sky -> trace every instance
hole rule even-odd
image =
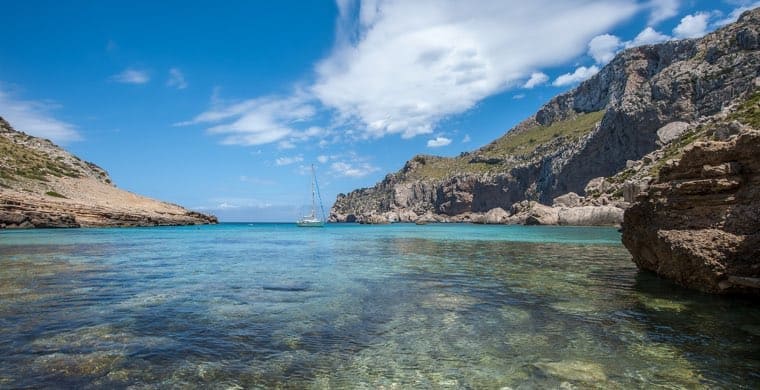
[[[0,36],[0,114],[19,131],[50,139],[75,154],[108,170],[117,187],[219,216],[222,221],[293,221],[310,204],[310,166],[314,164],[325,208],[330,208],[337,194],[373,185],[417,154],[452,156],[487,144],[536,111],[543,103],[595,74],[622,49],[674,39],[697,38],[736,19],[741,12],[760,5],[760,1],[533,0],[529,2],[502,0],[374,0],[224,1],[49,1],[25,0],[3,4],[3,32]]]

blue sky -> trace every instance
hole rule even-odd
[[[535,111],[544,102],[592,75],[623,48],[671,39],[698,37],[735,19],[741,10],[760,5],[758,1],[646,1],[624,0],[508,1],[500,0],[338,1],[114,2],[30,0],[3,4],[3,33],[0,37],[0,114],[20,131],[51,139],[76,154],[105,168],[120,188],[214,214],[228,221],[292,221],[309,201],[308,164],[316,165],[326,209],[338,193],[373,185],[417,153],[453,156],[486,144]]]

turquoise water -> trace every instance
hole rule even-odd
[[[273,224],[223,224],[198,227],[0,231],[0,387],[213,388],[628,388],[760,388],[760,311],[754,302],[714,297],[687,291],[635,269],[614,228],[590,228],[451,225],[330,225],[320,230]]]

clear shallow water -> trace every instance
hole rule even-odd
[[[566,386],[609,388],[760,387],[760,311],[753,302],[718,298],[683,290],[635,269],[615,230],[602,228],[442,225],[329,226],[323,229],[300,229],[290,225],[256,224],[224,224],[216,226],[167,228],[0,231],[0,388],[34,387],[185,388],[540,388]]]

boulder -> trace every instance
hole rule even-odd
[[[660,145],[666,145],[678,138],[689,128],[689,124],[685,122],[678,121],[674,121],[667,124],[658,129],[657,132],[658,141]]]
[[[505,224],[510,216],[508,212],[501,208],[493,208],[486,213],[483,217],[483,223],[488,224]]]
[[[553,207],[576,207],[580,205],[583,200],[583,198],[573,192],[569,192],[569,193],[562,195],[553,199]]]
[[[525,220],[524,225],[557,225],[559,222],[559,209],[554,208],[544,205],[538,203],[534,203]]]

